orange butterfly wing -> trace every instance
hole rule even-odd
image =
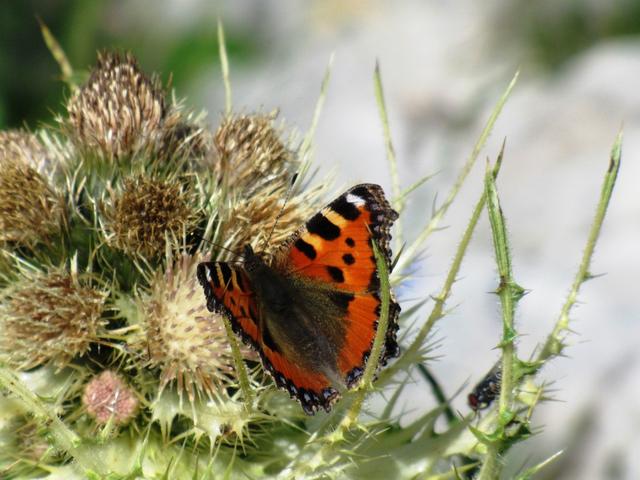
[[[389,266],[391,266],[390,231],[393,221],[399,216],[388,203],[380,186],[371,184],[361,184],[352,188],[336,199],[308,221],[300,232],[291,239],[285,267],[295,274],[328,284],[337,291],[344,292],[346,311],[344,320],[347,324],[345,342],[339,354],[339,367],[349,387],[357,383],[361,375],[374,339],[380,314],[380,282],[372,244],[374,240]],[[392,296],[389,311],[389,325],[381,364],[385,364],[388,358],[398,355],[398,347],[396,339],[397,323],[400,307]]]

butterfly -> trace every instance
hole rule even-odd
[[[489,407],[500,393],[502,374],[502,367],[501,362],[497,362],[479,383],[474,387],[472,391],[468,396],[468,403],[472,410],[476,411],[485,409]]]
[[[242,263],[206,262],[198,264],[197,276],[204,289],[208,310],[228,316],[235,332],[259,353],[263,365],[277,385],[299,401],[306,414],[313,415],[320,407],[328,412],[344,390],[355,387],[361,378],[370,353],[381,313],[380,280],[373,248],[374,242],[391,270],[390,228],[399,215],[390,206],[381,187],[374,184],[360,184],[349,189],[312,217],[277,248],[273,260],[269,263],[249,245],[244,247]],[[400,308],[392,293],[389,305],[388,324],[380,366],[400,353],[396,338]]]

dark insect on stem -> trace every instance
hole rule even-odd
[[[498,361],[478,384],[476,385],[468,396],[468,403],[471,409],[476,411],[488,408],[497,397],[500,391],[502,373],[500,360]]]

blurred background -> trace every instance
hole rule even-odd
[[[409,241],[427,221],[435,197],[444,198],[498,98],[518,68],[521,77],[475,169],[446,218],[447,229],[432,236],[413,279],[397,293],[404,303],[438,292],[459,239],[482,188],[485,157],[495,158],[505,136],[508,144],[498,185],[511,236],[516,280],[531,292],[521,301],[517,317],[520,355],[527,358],[551,329],[570,286],[582,252],[615,135],[624,126],[623,167],[593,263],[593,273],[605,275],[584,285],[574,320],[568,357],[551,362],[541,376],[553,383],[555,402],[543,404],[533,417],[541,432],[511,453],[510,465],[532,464],[562,449],[566,453],[538,478],[571,479],[640,479],[640,366],[638,360],[640,337],[640,196],[637,185],[640,174],[640,2],[633,0],[513,1],[364,0],[252,1],[160,0],[117,1],[5,0],[0,5],[0,128],[41,127],[62,111],[66,93],[58,67],[41,38],[37,17],[49,26],[77,70],[87,70],[94,62],[97,48],[131,49],[147,72],[158,71],[194,111],[206,110],[213,129],[225,107],[215,28],[219,16],[226,29],[235,109],[246,112],[279,110],[286,123],[302,132],[309,127],[321,80],[332,52],[336,54],[333,72],[316,138],[315,157],[320,179],[332,174],[336,192],[358,181],[378,182],[390,192],[390,180],[372,80],[376,59],[380,62],[401,179],[405,187],[428,173],[436,176],[412,195],[403,223]],[[456,308],[437,327],[438,359],[430,365],[449,395],[478,381],[497,359],[501,322],[495,289],[497,281],[488,221],[482,220],[449,303]],[[428,388],[419,378],[407,397],[405,409],[416,413],[432,406]],[[454,399],[454,408],[466,413],[465,394]]]

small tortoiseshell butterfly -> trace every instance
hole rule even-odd
[[[197,276],[204,289],[209,310],[227,315],[235,332],[259,352],[264,367],[273,377],[277,386],[287,390],[292,397],[298,399],[307,414],[313,414],[321,407],[328,411],[340,395],[339,391],[355,386],[360,380],[376,334],[380,312],[380,282],[372,245],[374,241],[391,268],[390,229],[398,215],[388,203],[380,186],[372,184],[362,184],[353,187],[312,217],[282,244],[270,265],[248,245],[244,249],[242,268],[226,262],[210,262],[198,264]],[[400,308],[392,294],[389,309],[389,325],[380,364],[397,355],[399,350],[396,338]]]
[[[500,393],[502,375],[501,362],[497,362],[479,383],[474,388],[468,396],[468,403],[472,410],[476,411],[488,408]]]

